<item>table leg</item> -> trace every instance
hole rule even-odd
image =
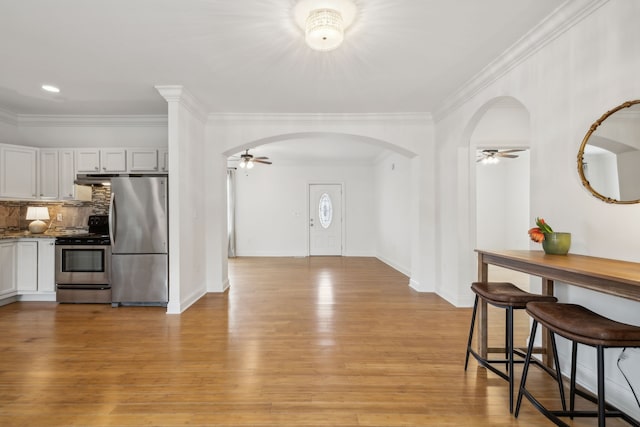
[[[488,324],[487,313],[488,315],[488,308],[487,303],[483,300],[481,300],[478,307],[477,339],[477,351],[480,356],[486,359],[487,358],[488,342],[487,334]],[[478,255],[478,281],[485,282],[488,280],[488,264],[483,260],[483,256],[480,252]]]
[[[542,341],[543,363],[547,366],[553,369],[553,356],[551,352],[550,336],[546,327],[541,328],[542,337]],[[546,278],[542,278],[542,284],[541,295],[554,295],[554,281]]]

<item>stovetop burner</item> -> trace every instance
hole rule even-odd
[[[109,245],[111,244],[108,232],[108,215],[92,215],[89,217],[88,224],[89,228],[88,233],[62,237],[58,237],[56,240],[56,245]]]

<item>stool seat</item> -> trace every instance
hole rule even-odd
[[[536,294],[527,292],[517,287],[511,283],[505,282],[473,282],[471,286],[472,291],[477,294],[486,301],[494,305],[505,306],[510,306],[517,309],[524,309],[528,303],[536,301],[553,302],[558,300],[553,296]]]
[[[557,334],[573,341],[592,346],[617,347],[640,347],[640,327],[622,323],[609,319],[578,305],[561,303],[531,302],[526,305],[527,313],[540,323]]]

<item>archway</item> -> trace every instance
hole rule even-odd
[[[466,247],[461,250],[462,258],[461,265],[465,265],[462,282],[467,284],[476,278],[477,264],[474,248],[493,249],[528,249],[527,231],[529,219],[529,153],[530,143],[529,126],[530,122],[529,113],[525,106],[513,97],[498,97],[487,102],[474,114],[465,131],[459,159],[459,167],[467,169],[468,183],[468,209],[460,211],[459,220],[467,224],[468,236]],[[517,150],[521,151],[507,153],[519,157],[504,158],[497,164],[483,165],[479,160],[479,155],[482,150]],[[492,279],[510,281],[528,289],[529,283],[528,277],[497,269],[491,273]],[[463,292],[471,299],[470,291],[464,286]]]
[[[333,132],[298,132],[271,136],[243,143],[224,151],[227,156],[248,149],[259,155],[267,155],[275,163],[271,166],[258,165],[247,173],[243,172],[237,176],[238,190],[245,192],[237,195],[237,247],[239,255],[266,256],[307,256],[308,230],[306,191],[309,182],[344,183],[346,208],[345,245],[344,256],[376,256],[400,271],[410,276],[414,235],[410,232],[416,220],[411,204],[415,202],[410,193],[417,163],[413,161],[417,153],[383,140],[366,136]],[[356,150],[349,151],[351,155],[364,145],[375,147],[374,156],[363,159],[348,158],[328,160],[324,158],[315,161],[302,156],[300,162],[290,161],[282,162],[271,148],[284,143],[293,150],[295,155],[304,152],[305,145],[311,147],[325,144],[329,141],[333,144],[356,145]],[[379,200],[389,200],[392,196],[395,203],[386,203],[383,210]],[[385,225],[394,229],[381,231]]]

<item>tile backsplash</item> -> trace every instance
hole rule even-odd
[[[27,206],[46,206],[49,211],[50,220],[49,221],[49,231],[86,230],[89,216],[94,214],[107,215],[110,197],[110,187],[92,187],[92,202],[72,201],[0,201],[0,233],[22,231],[27,230],[30,220],[26,220]],[[60,213],[62,220],[57,220]]]

